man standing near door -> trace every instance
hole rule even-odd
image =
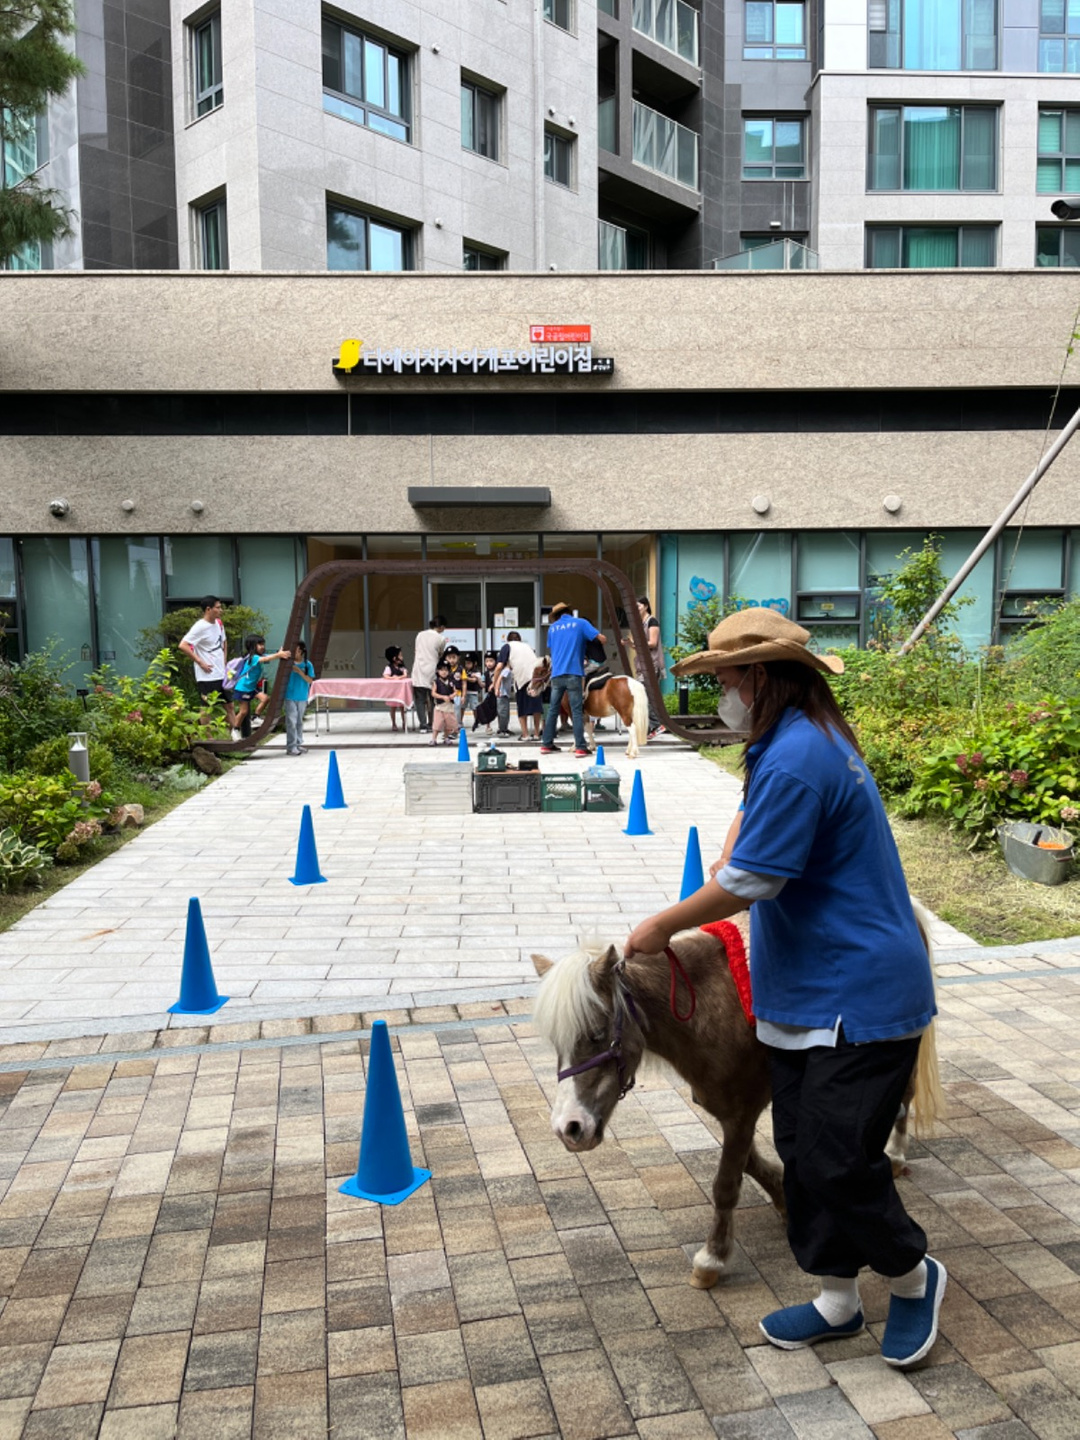
[[[440,613],[430,619],[429,629],[418,632],[415,640],[412,673],[414,701],[419,729],[423,732],[431,732],[433,715],[432,689],[439,660],[447,644],[444,637],[445,619]]]
[[[588,621],[575,616],[568,605],[559,602],[551,610],[548,631],[548,649],[550,654],[552,679],[550,704],[544,726],[540,754],[556,753],[555,739],[563,695],[567,697],[571,712],[575,742],[575,757],[586,758],[590,753],[585,740],[583,709],[583,684],[585,645],[594,638],[605,644],[607,638]]]

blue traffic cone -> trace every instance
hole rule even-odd
[[[463,724],[459,734],[457,761],[467,763],[470,761],[470,753],[467,734]]]
[[[326,878],[320,872],[315,840],[313,823],[310,806],[304,804],[299,835],[295,870],[295,874],[288,878],[293,885],[306,885],[326,882]]]
[[[606,763],[605,751],[603,745],[597,746],[595,761],[596,766],[604,766]]]
[[[639,768],[635,774],[629,811],[628,824],[623,833],[632,836],[645,836],[653,834],[648,825],[647,814],[644,794],[642,774]]]
[[[341,1193],[389,1205],[398,1205],[430,1178],[430,1170],[414,1167],[412,1163],[401,1098],[392,1056],[389,1034],[385,1020],[379,1019],[373,1023],[362,1131],[357,1172],[339,1188]]]
[[[680,895],[680,901],[684,900],[704,886],[704,874],[697,826],[691,826],[689,832]]]
[[[199,899],[192,897],[189,902],[179,1000],[169,1008],[169,1014],[211,1014],[221,1009],[229,997],[219,995],[214,978]]]
[[[326,792],[326,796],[322,809],[327,810],[333,810],[349,808],[344,798],[338,763],[335,751],[330,751]]]

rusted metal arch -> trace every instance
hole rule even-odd
[[[468,578],[502,574],[548,575],[567,574],[583,575],[593,580],[599,589],[610,629],[625,674],[634,674],[617,616],[617,602],[621,602],[637,653],[647,654],[647,638],[637,607],[635,591],[626,573],[608,561],[588,558],[520,560],[475,558],[434,563],[429,559],[389,559],[329,561],[308,572],[297,589],[283,646],[291,655],[302,634],[311,598],[319,599],[319,616],[309,658],[318,676],[325,659],[337,607],[346,585],[369,574],[412,576],[437,573],[440,578]],[[284,694],[290,669],[285,663],[278,667],[261,727],[244,740],[210,742],[209,747],[221,753],[244,753],[254,750],[269,738],[274,723],[282,714]],[[721,734],[686,726],[668,713],[657,677],[650,669],[643,680],[655,711],[670,732],[695,745],[722,738]]]

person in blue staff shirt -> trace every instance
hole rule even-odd
[[[307,648],[303,642],[297,642],[294,650],[293,659],[284,697],[284,708],[286,724],[286,754],[295,756],[306,752],[302,744],[303,734],[303,721],[311,684],[315,678],[314,669],[307,657]]]
[[[791,1350],[860,1333],[865,1328],[857,1277],[864,1266],[887,1278],[892,1295],[880,1352],[887,1364],[904,1369],[922,1359],[934,1344],[947,1276],[943,1264],[928,1255],[926,1234],[904,1209],[885,1149],[926,1029],[936,1011],[932,971],[884,808],[855,738],[824,676],[843,671],[842,660],[809,650],[810,633],[770,609],[746,609],[726,617],[709,636],[709,649],[677,663],[675,674],[711,672],[724,692],[717,710],[726,725],[749,736],[744,757],[744,807],[729,854],[697,893],[640,924],[626,941],[625,954],[661,954],[677,931],[724,919],[751,906],[751,977],[758,1038],[766,1046],[772,1082],[774,1140],[783,1165],[789,1242],[800,1267],[821,1282],[817,1299],[770,1313],[760,1324],[768,1341]]]
[[[551,696],[541,741],[541,755],[555,753],[559,748],[555,742],[563,694],[567,696],[572,718],[576,757],[583,758],[590,754],[584,734],[583,689],[585,650],[587,642],[596,639],[605,644],[607,638],[587,620],[574,615],[570,607],[564,603],[558,603],[550,611],[548,630],[548,648],[551,660]]]

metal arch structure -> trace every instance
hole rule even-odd
[[[633,674],[616,609],[621,602],[637,654],[645,654],[649,646],[638,610],[636,592],[624,570],[604,560],[583,558],[520,560],[477,558],[438,562],[439,578],[454,579],[518,574],[535,576],[570,574],[588,577],[597,585],[625,675]],[[312,599],[319,602],[318,620],[309,656],[317,676],[322,670],[340,597],[349,584],[368,575],[421,576],[432,573],[432,561],[420,559],[334,560],[316,567],[306,575],[297,588],[283,646],[291,655],[301,638]],[[247,753],[264,744],[282,713],[289,666],[279,665],[261,726],[248,737],[237,741],[211,741],[206,746],[220,753]],[[721,743],[733,736],[715,723],[706,730],[681,723],[687,718],[669,715],[656,676],[650,669],[643,680],[655,713],[660,716],[667,730],[692,744]]]

